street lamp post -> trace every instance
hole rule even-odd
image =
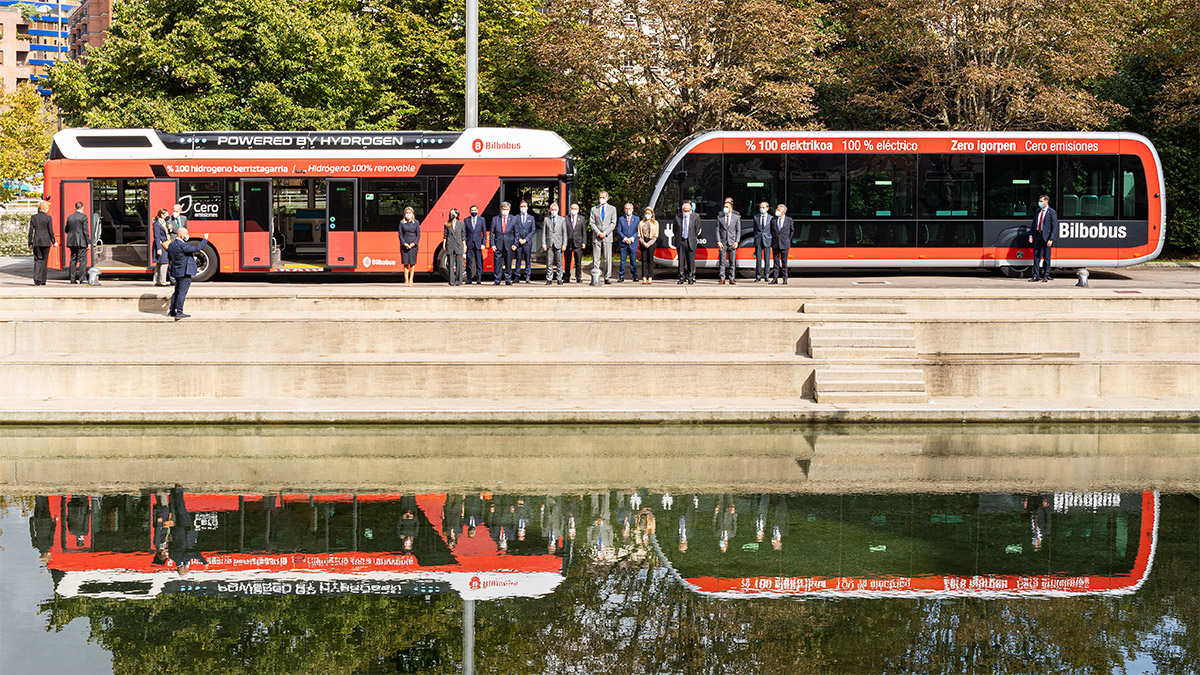
[[[466,0],[466,43],[465,47],[466,69],[465,86],[466,90],[465,119],[465,125],[467,129],[478,127],[478,0]]]

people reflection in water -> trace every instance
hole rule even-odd
[[[732,494],[718,497],[714,508],[713,521],[714,531],[720,553],[728,552],[729,542],[736,537],[738,516]]]
[[[463,518],[468,538],[473,538],[476,536],[477,528],[484,525],[484,515],[488,505],[481,493],[466,495],[464,501],[464,514]]]
[[[515,505],[513,509],[514,524],[517,541],[525,542],[527,531],[532,521],[532,510],[528,497],[518,497]]]
[[[1045,496],[1026,497],[1024,508],[1030,520],[1032,536],[1032,546],[1035,551],[1040,551],[1043,545],[1043,540],[1050,536],[1052,513],[1050,505],[1050,498]]]
[[[565,545],[564,538],[565,517],[562,504],[558,499],[548,496],[541,512],[540,526],[548,541],[547,546],[547,551],[552,554]]]
[[[651,537],[656,533],[656,518],[649,506],[643,506],[638,512],[635,518],[639,543],[643,546],[649,547]]]
[[[67,535],[74,537],[74,545],[80,547],[85,546],[86,538],[90,530],[91,515],[92,509],[90,496],[72,496],[69,501],[66,508]]]
[[[782,549],[783,537],[788,533],[787,499],[787,495],[778,495],[776,498],[776,503],[774,511],[774,516],[771,522],[771,535],[770,542],[773,550],[778,551]]]
[[[453,550],[457,545],[458,534],[462,531],[465,507],[465,495],[448,494],[443,507],[443,517],[442,530],[449,549]]]
[[[678,539],[678,548],[681,553],[685,553],[688,549],[688,544],[689,534],[696,525],[696,516],[699,505],[699,499],[698,495],[692,495],[683,499],[682,506],[679,510]]]
[[[402,550],[407,553],[412,552],[419,528],[419,523],[416,514],[418,507],[414,496],[408,495],[400,498],[401,514],[397,524],[397,533],[400,539]]]
[[[53,516],[50,509],[50,499],[46,496],[36,496],[33,511],[29,522],[31,541],[34,548],[38,551],[40,560],[44,565],[50,561],[50,552],[53,545],[56,520]]]
[[[166,518],[160,525],[166,530],[166,555],[164,559],[160,548],[153,561],[158,564],[164,564],[167,558],[173,562],[180,577],[186,576],[193,561],[206,565],[207,561],[200,552],[196,550],[198,535],[191,515],[185,503],[183,488],[176,484],[171,491]]]
[[[758,500],[758,509],[754,521],[755,537],[755,541],[759,543],[764,542],[766,534],[768,516],[770,507],[770,495],[766,494],[761,494]]]
[[[610,523],[598,513],[594,516],[592,525],[588,528],[587,541],[594,557],[598,560],[608,557],[613,545],[613,529]]]

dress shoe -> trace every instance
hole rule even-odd
[[[550,285],[554,282],[553,281],[548,279],[545,283],[545,285]]]
[[[677,285],[682,285],[686,282],[685,281],[684,279],[680,279],[679,281],[678,279]]]
[[[611,281],[609,279],[605,279],[604,281],[604,285],[611,285]]]
[[[1030,282],[1036,282],[1040,281],[1040,277],[1036,275],[1032,277],[1031,276]]]
[[[775,285],[777,284],[777,280],[773,279],[771,279],[768,283],[771,285]]]
[[[734,285],[736,284],[736,280],[732,278],[728,280],[730,285]]]
[[[513,283],[512,281],[506,281],[505,284],[506,285],[510,286],[514,284]]]
[[[785,277],[782,281],[783,286],[788,284],[788,281]]]
[[[720,279],[719,280],[719,285],[723,285],[725,284],[725,280],[722,278]]]
[[[177,315],[173,312],[168,312],[167,316],[173,318]]]
[[[562,280],[558,280],[557,283],[557,285],[563,285],[564,281]]]
[[[1041,280],[1043,282],[1047,282],[1051,280],[1052,279],[1048,276],[1044,276]]]
[[[502,283],[498,280],[496,280],[495,282],[494,280],[494,285],[499,285]]]
[[[688,284],[689,285],[691,285],[695,284],[695,279],[689,279]]]
[[[192,316],[181,312],[176,314],[174,318],[177,320],[188,318]]]

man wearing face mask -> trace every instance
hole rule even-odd
[[[1034,254],[1034,264],[1031,282],[1041,281],[1046,282],[1050,281],[1051,249],[1058,224],[1056,211],[1049,206],[1049,197],[1042,194],[1039,198],[1039,209],[1033,220],[1029,243],[1033,244]]]
[[[697,244],[697,234],[700,224],[698,215],[692,212],[692,203],[686,199],[681,205],[681,213],[676,216],[674,223],[674,237],[678,254],[679,272],[678,285],[695,283],[695,260]]]
[[[718,214],[716,232],[718,249],[719,265],[718,271],[719,285],[723,285],[727,277],[731,285],[735,284],[736,266],[736,254],[741,227],[741,216],[733,207],[733,202],[731,198],[726,198],[722,212]]]
[[[171,299],[168,316],[178,320],[191,316],[183,313],[183,307],[193,276],[199,272],[194,256],[203,249],[207,242],[207,232],[199,243],[188,244],[189,235],[186,227],[181,227],[175,233],[176,239],[168,246],[168,251],[170,274],[176,281],[174,292]]]
[[[768,203],[764,201],[759,204],[759,214],[755,216],[754,229],[755,261],[755,277],[754,282],[766,281],[771,267],[772,216],[769,212],[770,207]]]
[[[783,204],[779,204],[771,223],[772,235],[771,244],[772,266],[770,284],[776,284],[778,279],[782,277],[782,284],[787,285],[788,281],[788,256],[794,231],[794,224],[792,219],[786,215],[787,207]]]
[[[619,217],[616,230],[619,241],[619,270],[618,283],[623,283],[626,272],[626,259],[628,259],[632,280],[636,282],[640,281],[638,273],[636,260],[638,231],[640,220],[638,216],[633,215],[633,206],[630,202],[624,206],[624,215]]]
[[[516,245],[515,252],[516,259],[515,266],[515,274],[518,282],[531,283],[531,258],[534,234],[536,230],[536,220],[529,212],[529,207],[527,202],[523,200],[519,203],[519,214],[515,218],[516,223],[515,228]]]
[[[564,251],[564,275],[566,282],[570,281],[572,261],[575,267],[575,283],[581,283],[582,263],[582,251],[586,242],[586,221],[584,216],[580,214],[580,205],[576,203],[571,205],[566,225],[567,229],[567,245]]]
[[[600,191],[599,196],[599,204],[592,208],[589,217],[589,223],[593,236],[593,278],[603,263],[603,276],[604,284],[609,285],[612,271],[612,236],[615,229],[617,216],[616,210],[608,202],[608,195],[607,191]]]
[[[546,270],[546,285],[550,285],[556,280],[560,286],[563,282],[564,277],[563,268],[563,255],[567,247],[567,219],[559,214],[559,208],[557,203],[553,203],[550,207],[551,211],[543,221],[543,244],[542,249],[547,253]]]
[[[510,216],[511,205],[504,201],[501,205],[501,214],[493,218],[491,225],[490,238],[493,251],[493,265],[494,285],[499,285],[502,281],[507,285],[512,285],[512,264],[516,246],[516,239],[514,229],[516,219]]]
[[[482,252],[484,245],[486,226],[486,220],[480,215],[477,205],[470,205],[470,215],[464,222],[466,245],[466,283],[480,284],[482,276]]]

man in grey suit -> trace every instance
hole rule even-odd
[[[599,196],[599,204],[592,208],[589,217],[589,225],[593,235],[593,278],[601,267],[601,255],[605,264],[603,276],[604,284],[609,286],[612,269],[612,235],[615,229],[617,216],[616,210],[613,206],[608,204],[608,195],[607,191],[600,191]]]
[[[695,283],[695,261],[697,245],[697,238],[700,222],[698,215],[692,212],[692,205],[688,199],[681,203],[681,213],[675,218],[673,234],[678,255],[679,273],[678,285]]]
[[[182,214],[182,205],[176,202],[173,206],[172,215],[165,220],[168,228],[169,234],[174,235],[177,230],[183,228],[187,228],[187,217]]]
[[[449,273],[449,285],[453,286],[462,285],[466,242],[466,231],[465,222],[461,220],[457,209],[451,209],[449,213],[449,219],[444,226],[444,246],[447,256],[447,266]]]
[[[741,227],[741,215],[733,207],[733,202],[731,198],[726,198],[722,211],[718,214],[716,232],[719,261],[719,285],[724,285],[727,275],[730,285],[735,284],[736,268],[736,254]]]
[[[772,217],[770,213],[770,205],[765,201],[760,203],[759,208],[760,213],[755,216],[754,227],[755,267],[755,283],[767,280],[771,265]]]
[[[567,219],[559,213],[559,207],[557,203],[552,203],[550,209],[550,213],[543,221],[543,251],[547,252],[546,273],[546,285],[550,285],[556,280],[559,285],[563,284],[564,278],[563,259],[567,246]]]

